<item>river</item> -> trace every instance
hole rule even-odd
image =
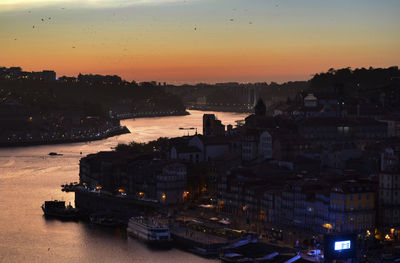
[[[63,222],[44,218],[40,207],[44,200],[57,199],[73,203],[74,193],[65,193],[61,191],[60,185],[69,182],[78,181],[79,167],[79,159],[87,154],[110,150],[119,143],[127,143],[132,141],[144,142],[162,137],[173,137],[187,135],[187,131],[179,130],[179,127],[191,127],[198,128],[198,133],[202,131],[202,117],[205,112],[197,111],[190,111],[191,115],[171,117],[130,119],[120,122],[128,127],[131,133],[93,142],[25,147],[5,148],[0,149],[0,262],[135,262],[139,263],[168,262],[174,263],[181,262],[218,262],[214,260],[208,260],[177,249],[165,251],[150,250],[146,245],[127,237],[124,230],[101,227],[82,222]],[[235,120],[242,120],[247,114],[221,112],[206,112],[216,114],[219,119],[225,124],[235,124]],[[57,152],[63,156],[48,156],[48,152]],[[191,136],[195,132],[190,130]]]

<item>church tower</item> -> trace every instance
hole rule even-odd
[[[263,98],[259,98],[255,107],[254,108],[256,117],[257,116],[265,116],[266,114],[266,106],[263,100],[261,99]]]

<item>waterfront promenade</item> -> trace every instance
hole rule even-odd
[[[83,142],[87,142],[91,141],[102,140],[111,137],[128,133],[131,131],[125,126],[115,126],[117,127],[112,127],[105,130],[101,132],[91,133],[86,133],[80,136],[60,137],[34,138],[24,139],[18,138],[14,140],[10,140],[6,141],[2,140],[0,143],[0,147],[12,147],[27,146],[42,145],[61,144]]]

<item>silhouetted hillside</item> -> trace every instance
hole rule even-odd
[[[369,69],[359,68],[353,70],[350,68],[344,68],[336,70],[332,68],[328,72],[316,74],[310,81],[310,91],[320,91],[331,92],[341,87],[346,94],[356,95],[359,92],[379,88],[389,84],[393,77],[400,77],[400,72],[397,66],[386,68],[375,68],[370,67]]]

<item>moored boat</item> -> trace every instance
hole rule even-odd
[[[225,238],[202,232],[192,230],[186,227],[173,226],[171,230],[171,235],[173,239],[175,244],[183,249],[187,250],[203,257],[210,258],[217,258],[220,252],[221,248],[228,245],[231,242]]]
[[[59,154],[55,152],[51,152],[47,155],[52,156],[61,156],[64,154]]]
[[[164,247],[169,247],[171,243],[171,238],[169,228],[168,226],[162,225],[153,220],[149,218],[143,217],[133,217],[129,219],[127,230],[127,233],[132,236],[137,238],[151,245],[159,246]]]
[[[93,224],[101,225],[103,226],[107,226],[111,227],[118,226],[119,224],[113,217],[105,215],[103,215],[97,214],[99,215],[94,214],[89,217],[90,222]]]
[[[65,201],[54,200],[52,201],[45,201],[42,205],[41,207],[46,217],[53,217],[61,219],[69,220],[73,220],[78,218],[78,209],[74,208],[73,208],[70,203],[67,207],[65,204]]]

